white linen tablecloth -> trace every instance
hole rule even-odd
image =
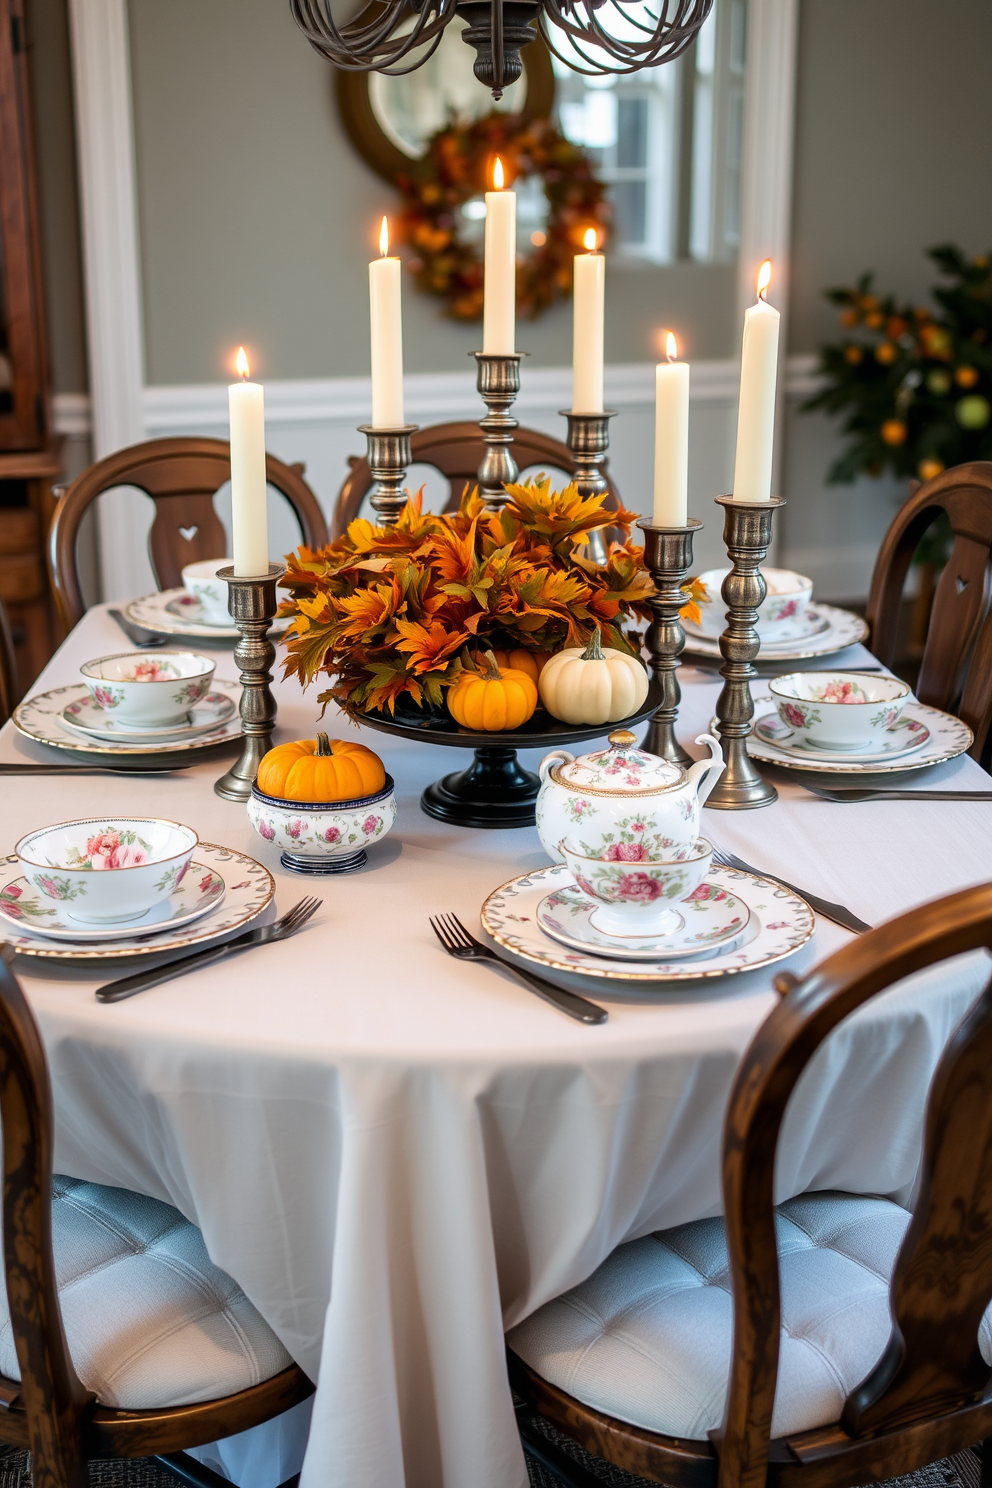
[[[4,852],[27,830],[71,816],[111,813],[166,815],[263,860],[276,876],[279,912],[315,889],[324,905],[305,932],[112,1006],[96,1004],[91,992],[117,970],[72,968],[21,958],[17,966],[43,1031],[55,1089],[57,1170],[97,1182],[126,1186],[174,1204],[202,1229],[211,1258],[235,1278],[317,1386],[302,1488],[521,1488],[527,1480],[504,1369],[503,1330],[589,1275],[620,1242],[720,1211],[719,1142],[727,1094],[740,1055],[774,1001],[771,968],[698,988],[622,998],[591,992],[611,1007],[608,1025],[589,1029],[567,1019],[494,970],[449,960],[433,938],[427,915],[450,908],[476,928],[482,898],[502,881],[545,862],[535,830],[471,831],[432,820],[418,810],[422,787],[469,756],[366,732],[397,782],[398,822],[360,872],[324,880],[293,877],[249,827],[244,809],[213,794],[223,762],[171,776],[3,779]],[[831,1187],[909,1197],[916,1175],[925,1089],[940,1049],[988,972],[976,955],[907,982],[842,1027],[807,1073],[789,1111],[778,1164],[778,1197]],[[712,840],[876,922],[990,875],[991,804],[826,804],[787,782],[776,805],[759,811],[704,814]],[[98,608],[73,632],[34,690],[73,681],[82,660],[127,649],[114,623]],[[685,668],[680,737],[689,745],[710,719],[720,683]],[[313,735],[317,703],[294,683],[278,685],[280,739]],[[820,920],[812,941],[787,964],[799,974],[846,941],[846,931]],[[938,767],[925,781],[988,788],[990,779],[968,758]],[[0,759],[53,757],[7,726],[0,738]],[[236,676],[229,650],[217,651],[219,676]]]

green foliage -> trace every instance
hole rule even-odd
[[[863,473],[877,476],[888,470],[898,476],[930,480],[945,468],[968,461],[992,458],[992,254],[970,259],[953,244],[928,250],[943,279],[931,291],[937,310],[913,306],[873,292],[873,276],[866,272],[852,288],[830,289],[825,296],[840,308],[842,323],[851,333],[842,341],[821,347],[820,370],[827,385],[801,407],[845,416],[842,428],[851,441],[829,470],[829,482],[850,483]]]

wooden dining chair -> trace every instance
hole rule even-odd
[[[0,726],[10,717],[19,699],[18,677],[12,632],[4,603],[0,597]]]
[[[50,529],[49,558],[55,592],[64,624],[71,629],[85,611],[77,554],[80,525],[86,511],[102,492],[131,485],[146,493],[155,502],[155,515],[149,534],[149,557],[159,588],[180,586],[182,568],[190,563],[222,557],[229,544],[213,503],[214,494],[230,477],[230,443],[202,436],[152,440],[116,452],[90,466],[62,492]],[[327,543],[326,523],[314,493],[303,479],[303,464],[289,466],[271,455],[266,455],[266,480],[287,499],[296,517],[304,544],[315,549]]]
[[[854,939],[800,981],[788,974],[775,980],[783,997],[759,1029],[738,1069],[725,1122],[722,1161],[724,1216],[686,1224],[621,1245],[588,1280],[537,1311],[508,1334],[511,1384],[531,1409],[591,1453],[639,1477],[685,1488],[839,1488],[893,1478],[984,1441],[983,1484],[992,1465],[992,1085],[992,982],[973,1004],[939,1060],[929,1091],[919,1195],[914,1214],[880,1196],[833,1192],[808,1193],[774,1205],[775,1152],[789,1099],[817,1050],[842,1020],[903,977],[962,953],[992,946],[992,882],[932,902]],[[523,1415],[524,1444],[562,1479],[589,1488],[595,1480]]]
[[[975,462],[948,469],[925,485],[917,486],[888,529],[875,564],[867,610],[871,649],[882,663],[891,667],[895,660],[900,607],[906,576],[921,538],[942,513],[946,513],[954,535],[953,550],[936,588],[916,692],[920,702],[956,713],[976,735],[971,752],[987,769],[992,747],[992,462]]]
[[[169,1205],[126,1190],[53,1175],[53,1107],[47,1064],[39,1030],[10,965],[11,949],[3,946],[0,956],[0,1123],[2,1127],[4,1295],[0,1300],[0,1441],[30,1451],[33,1488],[87,1488],[89,1460],[154,1456],[188,1483],[210,1485],[218,1480],[184,1451],[260,1425],[310,1396],[314,1388],[234,1281],[210,1261],[200,1231]]]
[[[483,436],[477,423],[464,421],[419,428],[411,437],[412,463],[427,465],[439,471],[449,482],[449,494],[444,511],[457,510],[466,485],[474,485],[484,452]],[[521,472],[536,466],[569,472],[573,469],[573,456],[563,442],[533,429],[518,427],[513,436],[512,454]],[[337,539],[359,514],[363,502],[373,489],[374,481],[367,458],[349,457],[350,472],[339,493],[332,521],[332,540]],[[611,509],[618,509],[621,499],[603,464],[609,489],[605,504]]]

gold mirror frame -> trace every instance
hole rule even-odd
[[[408,175],[416,165],[416,158],[407,155],[390,140],[378,123],[370,100],[370,73],[335,69],[335,91],[339,115],[346,134],[360,156],[379,175],[393,185],[398,175]],[[526,83],[526,100],[521,115],[524,119],[549,118],[554,104],[555,82],[550,53],[543,38],[538,37],[521,52]]]

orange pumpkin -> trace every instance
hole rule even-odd
[[[483,672],[464,670],[448,690],[447,702],[450,713],[461,726],[478,731],[501,731],[518,728],[534,713],[538,700],[537,684],[525,671],[508,668],[500,668],[492,652],[486,652],[487,670]]]
[[[552,654],[548,652],[518,648],[508,651],[494,648],[492,653],[500,669],[512,669],[525,672],[536,684],[544,667]]]
[[[303,803],[332,802],[360,799],[378,792],[384,787],[386,778],[383,764],[375,753],[363,745],[349,741],[329,740],[326,733],[319,733],[317,738],[278,745],[266,753],[259,766],[256,782],[259,791],[270,796]]]

